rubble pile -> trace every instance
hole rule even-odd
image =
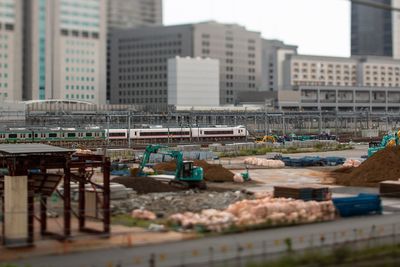
[[[347,168],[354,167],[359,167],[361,165],[361,161],[353,159],[347,159],[342,166]]]
[[[244,164],[254,165],[258,166],[262,166],[268,168],[283,168],[285,167],[285,163],[283,161],[279,160],[268,159],[260,158],[249,157],[249,158],[244,159]]]
[[[243,192],[238,191],[234,192],[233,191],[221,192],[198,192],[190,190],[188,191],[172,192],[164,193],[134,194],[133,193],[129,199],[111,201],[111,209],[112,215],[124,214],[131,213],[133,210],[138,209],[147,210],[153,212],[162,218],[176,213],[188,211],[193,212],[199,212],[208,209],[216,209],[220,210],[225,209],[231,204],[246,199],[254,199],[253,195]]]
[[[146,220],[154,220],[156,219],[156,215],[153,212],[142,209],[134,209],[131,214],[132,218]]]
[[[226,230],[233,226],[240,227],[247,227],[256,225],[267,224],[272,226],[279,225],[283,225],[309,223],[323,221],[333,220],[335,216],[335,209],[332,201],[326,201],[320,202],[310,201],[306,202],[299,200],[280,198],[274,198],[269,195],[259,199],[239,201],[233,204],[229,205],[227,209],[221,211],[211,210],[206,210],[199,213],[188,212],[175,214],[169,217],[170,221],[180,225],[184,228],[192,228],[196,226],[201,226],[210,231],[221,231]]]

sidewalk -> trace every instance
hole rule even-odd
[[[177,241],[194,238],[194,234],[189,234],[173,232],[157,233],[159,232],[149,232],[143,228],[133,227],[128,227],[117,225],[111,225],[111,237],[108,238],[94,235],[89,235],[84,233],[80,233],[74,230],[72,234],[72,239],[67,241],[60,241],[49,239],[39,239],[41,238],[37,232],[35,239],[34,246],[26,248],[15,248],[11,249],[0,246],[0,263],[7,261],[14,261],[20,259],[25,259],[38,256],[51,255],[57,255],[103,249],[119,247],[128,247],[141,245]],[[94,222],[89,223],[94,225]]]

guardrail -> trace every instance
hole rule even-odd
[[[219,237],[214,236],[207,239],[198,239],[175,243],[161,244],[155,244],[143,247],[147,243],[139,241],[135,232],[128,232],[113,234],[111,241],[104,241],[100,244],[92,243],[82,243],[82,235],[76,236],[76,243],[73,238],[64,242],[58,242],[47,248],[46,253],[58,255],[56,264],[48,263],[45,255],[36,260],[49,266],[70,266],[65,262],[77,264],[81,266],[99,266],[120,267],[135,266],[142,267],[147,266],[151,267],[176,266],[222,266],[246,266],[249,262],[270,260],[282,255],[296,251],[301,252],[310,250],[333,249],[345,245],[349,245],[353,248],[366,246],[371,247],[386,244],[398,244],[400,237],[400,223],[391,223],[389,224],[379,224],[366,227],[356,227],[333,231],[316,231],[311,234],[304,234],[300,231],[293,234],[282,235],[278,234],[276,238],[264,238],[262,232],[248,232],[237,235],[223,235]],[[0,246],[0,262],[5,260],[2,255]],[[30,263],[30,259],[21,262],[22,264]],[[86,249],[89,254],[90,258],[85,257]],[[36,247],[41,247],[39,239]],[[79,256],[70,252],[80,252]],[[104,250],[95,251],[96,248]],[[153,239],[146,242],[154,242]],[[45,245],[49,241],[43,241]],[[92,254],[97,252],[96,257]],[[251,233],[261,233],[256,235]]]

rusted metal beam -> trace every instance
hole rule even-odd
[[[85,226],[85,187],[86,181],[85,179],[81,179],[80,181],[79,179],[79,191],[78,214],[79,226],[79,230],[82,230]],[[85,171],[84,169],[80,171]]]
[[[40,203],[40,231],[42,235],[47,231],[47,197],[43,196],[41,196]]]
[[[103,164],[104,162],[103,171],[103,209],[104,233],[109,234],[110,232],[110,172],[111,166],[110,159],[107,157],[103,157]]]
[[[64,169],[64,220],[64,235],[67,239],[71,234],[71,198],[70,183],[71,179],[70,174],[70,161],[67,161],[66,165]]]
[[[29,244],[33,244],[34,240],[34,181],[32,177],[30,176],[28,176],[28,189],[27,187],[28,193],[28,200],[27,198],[28,206],[28,238],[27,243]]]

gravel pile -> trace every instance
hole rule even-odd
[[[221,210],[226,208],[231,204],[246,199],[254,199],[254,196],[240,191],[232,192],[234,191],[220,192],[198,192],[190,190],[188,191],[161,193],[151,193],[143,195],[132,194],[129,199],[125,200],[111,201],[111,210],[113,215],[130,213],[132,210],[139,209],[145,209],[153,212],[162,217],[185,211],[198,212],[205,209],[216,209]]]

